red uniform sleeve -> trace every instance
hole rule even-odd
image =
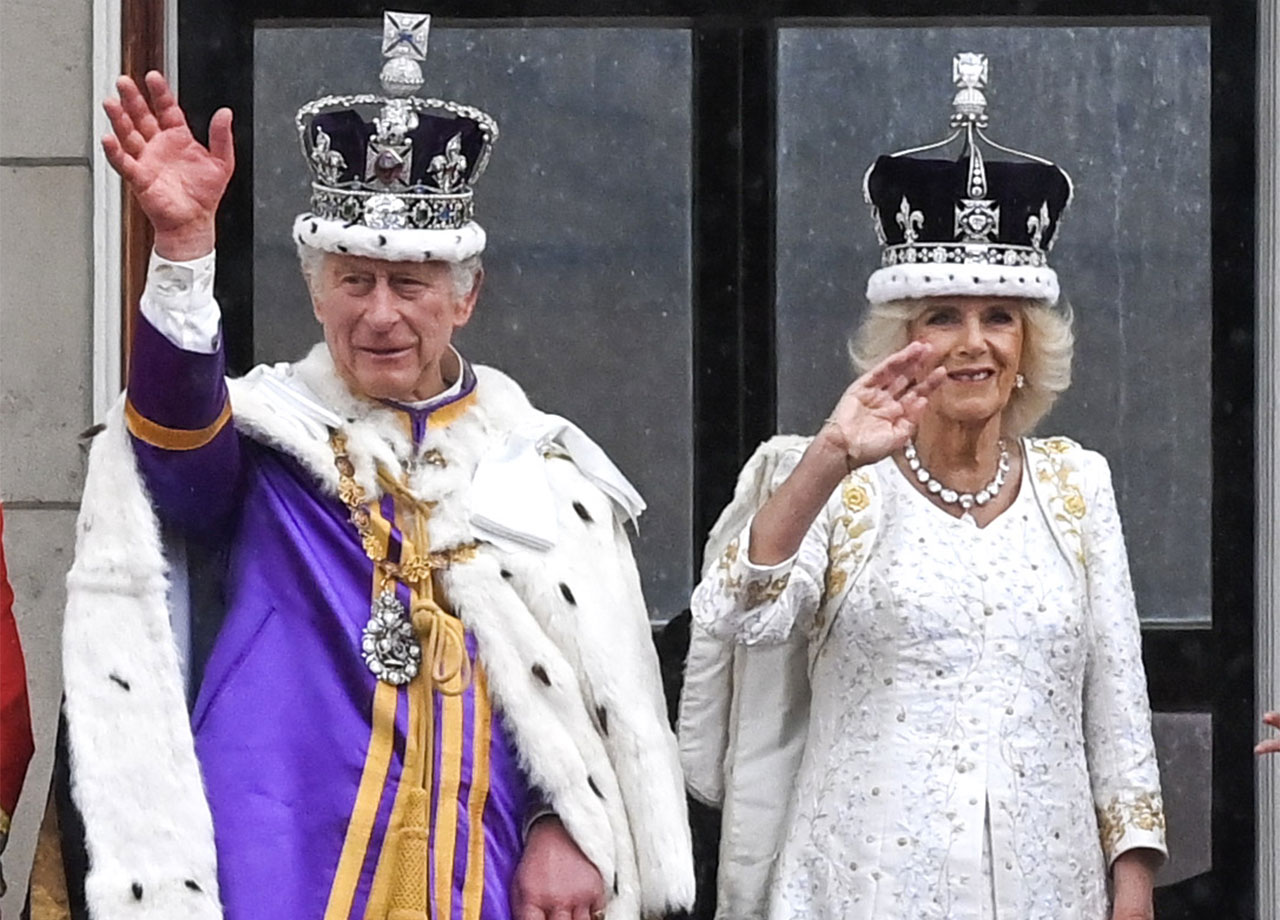
[[[3,549],[3,512],[0,508],[0,838],[7,834],[10,823],[34,748],[26,680],[25,663],[13,613],[14,596],[8,578]]]

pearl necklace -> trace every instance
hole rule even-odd
[[[904,456],[919,482],[923,483],[928,492],[947,504],[960,505],[968,518],[968,513],[975,505],[980,507],[986,504],[999,494],[1010,468],[1009,455],[1005,439],[999,441],[1000,453],[996,471],[993,479],[987,486],[976,493],[959,493],[955,490],[945,486],[930,473],[921,463],[914,441],[909,441],[904,450]]]

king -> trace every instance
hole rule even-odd
[[[485,112],[452,102],[418,97],[428,17],[386,14],[382,95],[327,96],[301,108],[296,125],[313,178],[310,208],[291,230],[323,341],[301,360],[226,379],[214,279],[215,215],[234,168],[231,111],[213,115],[207,148],[196,140],[163,75],[119,79],[102,148],[154,227],[155,245],[132,347],[128,389],[92,450],[67,608],[64,663],[72,796],[84,823],[87,911],[95,920],[195,918],[326,920],[636,920],[692,903],[693,877],[683,789],[640,586],[625,527],[645,506],[604,452],[568,420],[536,410],[511,378],[463,358],[450,342],[478,306],[485,234],[473,217],[473,186],[486,168],[499,129]],[[184,667],[181,593],[162,532],[211,548],[222,559],[220,628],[207,659]],[[189,713],[183,670],[200,675]]]

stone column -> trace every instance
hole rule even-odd
[[[11,888],[0,904],[4,917],[17,917],[24,898],[36,833],[46,805],[61,689],[60,640],[65,576],[73,552],[73,527],[80,496],[85,454],[78,436],[92,423],[93,251],[92,116],[93,0],[6,0],[0,8],[0,106],[5,114],[0,129],[0,498],[5,502],[5,554],[16,597],[16,617],[26,655],[36,748],[2,862]]]

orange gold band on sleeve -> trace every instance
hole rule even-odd
[[[152,446],[171,451],[190,451],[204,446],[213,440],[231,418],[232,413],[231,406],[228,399],[219,415],[210,425],[198,430],[177,429],[165,427],[142,416],[130,401],[126,401],[125,416],[129,431],[136,438]]]

